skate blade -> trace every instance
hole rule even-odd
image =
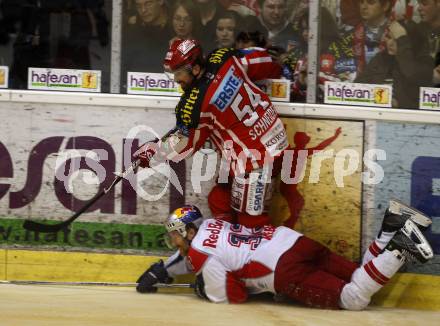
[[[414,222],[408,219],[405,223],[401,230],[406,236],[414,242],[416,247],[425,260],[420,262],[424,263],[433,258],[434,254],[432,248],[429,243],[420,230]]]
[[[432,220],[425,214],[414,208],[396,199],[391,199],[389,205],[389,211],[394,214],[401,215],[409,215],[411,220],[417,224],[423,227],[428,227],[432,224]]]

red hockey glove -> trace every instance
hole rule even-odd
[[[133,158],[141,160],[140,161],[140,166],[144,168],[146,168],[150,167],[150,161],[153,156],[157,153],[158,149],[158,144],[154,142],[148,142],[144,144],[133,154]]]

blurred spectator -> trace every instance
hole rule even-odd
[[[104,1],[81,0],[66,2],[62,12],[67,13],[70,21],[67,35],[62,36],[58,39],[57,52],[54,61],[54,67],[59,68],[86,69],[91,69],[90,52],[89,48],[91,39],[98,39],[101,46],[106,46],[109,42],[109,24],[104,9]]]
[[[392,3],[393,0],[360,0],[359,10],[362,21],[355,26],[354,30],[344,35],[340,40],[330,43],[328,47],[328,51],[325,55],[325,62],[321,62],[320,77],[322,83],[327,80],[353,81],[359,73],[363,71],[365,67],[375,55],[385,49],[385,42],[384,37],[390,22],[389,18],[391,13]],[[327,50],[321,47],[322,51]]]
[[[218,0],[222,5],[222,6],[228,10],[236,11],[239,15],[244,16],[252,15],[255,16],[259,15],[259,10],[258,1],[256,0]]]
[[[241,49],[255,47],[259,47],[263,48],[266,47],[267,42],[263,34],[259,31],[250,32],[246,31],[243,31],[238,34],[236,38],[236,42],[235,46],[237,49]]]
[[[365,68],[355,80],[355,82],[364,83],[384,84],[393,83],[393,107],[418,109],[419,87],[431,85],[431,80],[433,61],[429,54],[427,42],[424,42],[417,30],[417,26],[413,23],[404,27],[395,20],[389,24],[388,31],[385,35],[385,50],[380,52],[374,56]]]
[[[201,31],[199,20],[198,10],[192,0],[179,0],[175,2],[172,8],[171,13],[174,36],[169,43],[170,45],[176,38],[181,39],[199,38],[195,34]]]
[[[437,52],[436,56],[435,57],[435,67],[433,73],[433,83],[434,87],[440,87],[440,52]]]
[[[293,26],[289,21],[289,18],[287,14],[287,4],[286,0],[259,0],[261,11],[260,17],[256,18],[251,16],[247,18],[247,23],[249,30],[258,30],[264,33],[268,41],[271,45],[281,47],[285,49],[289,46],[296,46],[299,40],[299,36],[296,32]]]
[[[353,29],[357,25],[363,21],[361,17],[359,8],[360,4],[359,5],[360,0],[340,0],[339,11],[340,9],[340,26],[342,31],[349,31]]]
[[[155,72],[163,72],[162,63],[164,54],[168,48],[168,42],[172,36],[172,29],[170,20],[168,14],[168,9],[165,4],[165,0],[134,0],[135,5],[136,15],[131,15],[128,17],[123,36],[123,78],[126,78],[126,71]]]
[[[292,81],[291,96],[291,101],[298,102],[305,102],[306,98],[307,80],[307,59],[309,27],[309,13],[307,9],[297,19],[297,25],[295,27],[300,38],[296,46],[291,46],[287,48],[287,52],[284,57],[283,76]],[[332,16],[326,7],[320,7],[320,21],[319,30],[320,40],[320,52],[326,51],[331,43],[339,40],[338,27]]]
[[[357,25],[362,21],[359,10],[359,6],[360,0],[340,0],[336,2],[340,5],[336,7],[336,19],[342,31],[349,31]],[[420,16],[418,10],[418,4],[417,0],[394,0],[391,5],[392,5],[392,11],[391,18],[398,21],[406,20],[409,21],[420,22]],[[332,0],[328,0],[325,2],[335,2]]]
[[[221,48],[224,47],[233,47],[235,42],[236,35],[239,22],[239,18],[238,14],[234,11],[228,10],[223,12],[219,17],[217,21],[216,28],[216,39],[217,47]]]
[[[2,0],[0,3],[0,44],[7,44],[10,40],[10,34],[15,34],[17,31],[17,23],[19,23],[21,18],[21,9],[22,5],[21,1],[13,0]]]
[[[309,0],[287,0],[287,10],[289,18],[288,17],[289,21],[293,24],[296,24],[299,18],[299,17],[303,16],[306,11],[308,11],[309,5]]]
[[[221,6],[217,0],[195,0],[195,5],[199,8],[200,12],[200,20],[202,27],[202,31],[200,39],[202,46],[206,53],[211,52],[216,46],[216,28],[217,22],[222,13],[225,9]]]
[[[438,54],[440,51],[440,0],[419,0],[418,3],[419,4],[418,8],[421,18],[421,23],[420,25],[424,33],[428,39],[429,45],[429,52],[432,58],[436,59],[435,62],[435,66],[432,72],[432,81],[433,85],[440,85],[440,63],[437,59]]]
[[[11,84],[11,88],[26,89],[27,83],[28,67],[51,67],[50,56],[50,15],[51,5],[50,1],[36,0],[21,1],[17,36],[13,45],[13,60],[10,73]]]

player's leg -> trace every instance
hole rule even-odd
[[[316,241],[307,237],[303,236],[297,242],[294,249],[297,254],[302,255],[305,261],[313,264],[318,269],[331,274],[347,282],[350,282],[352,274],[359,266],[359,264],[353,262],[343,257],[332,252],[330,249]]]
[[[433,257],[432,249],[413,221],[408,220],[402,229],[395,234],[383,252],[367,264],[356,269],[352,275],[350,283],[324,270],[320,270],[314,259],[320,256],[313,252],[313,247],[306,237],[300,238],[295,245],[281,256],[275,271],[274,284],[276,292],[309,306],[327,308],[341,308],[351,310],[363,310],[369,303],[372,295],[378,291],[400,268],[407,261],[411,261],[415,259],[421,262],[425,262]],[[307,251],[310,247],[313,258],[307,256]]]
[[[270,222],[270,218],[267,212],[262,212],[261,214],[251,215],[246,211],[239,211],[231,206],[231,186],[227,184],[218,184],[213,187],[208,196],[208,204],[213,218],[220,219],[232,223],[237,223],[249,228],[258,227],[271,224]],[[238,192],[236,188],[234,188],[235,200]]]
[[[294,246],[285,252],[280,258],[275,269],[274,282],[275,289],[278,294],[309,306],[330,309],[339,309],[340,293],[349,280],[345,280],[318,268],[314,261],[320,256],[325,256],[328,254],[321,251],[320,246],[315,246],[314,242],[306,237],[300,237]],[[352,269],[350,265],[350,275],[351,277]]]
[[[234,210],[237,217],[237,223],[249,228],[258,227],[271,224],[270,218],[268,214],[270,202],[272,198],[273,184],[273,180],[263,168],[258,170],[255,170],[251,173],[244,176],[234,177],[231,187],[231,196],[230,200],[232,209]]]
[[[399,229],[403,227],[408,218],[418,225],[422,230],[427,228],[432,223],[431,219],[421,212],[397,200],[393,199],[389,202],[389,206],[384,215],[381,229],[378,235],[366,251],[363,257],[362,264],[365,264],[380,254]]]
[[[384,286],[389,280],[401,267],[407,261],[412,261],[416,260],[423,263],[432,258],[433,254],[432,249],[414,222],[409,219],[405,223],[404,227],[398,231],[390,241],[383,252],[361,267],[356,270],[353,274],[351,282],[344,287],[341,292],[341,308],[352,310],[363,310],[369,303],[372,295]]]
[[[236,222],[234,218],[235,214],[231,209],[230,199],[231,195],[230,186],[227,184],[216,184],[211,190],[208,196],[208,205],[211,211],[213,218],[220,219],[232,223]]]

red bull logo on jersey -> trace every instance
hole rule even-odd
[[[225,75],[222,81],[217,90],[211,99],[210,103],[217,107],[222,112],[230,105],[232,101],[236,96],[240,88],[243,83],[243,79],[240,76],[236,75],[236,68],[233,66],[231,66],[228,71]]]
[[[205,230],[209,233],[208,237],[203,241],[202,245],[205,247],[216,248],[219,236],[220,233],[225,223],[221,220],[217,220],[213,223],[208,223],[208,224]]]

